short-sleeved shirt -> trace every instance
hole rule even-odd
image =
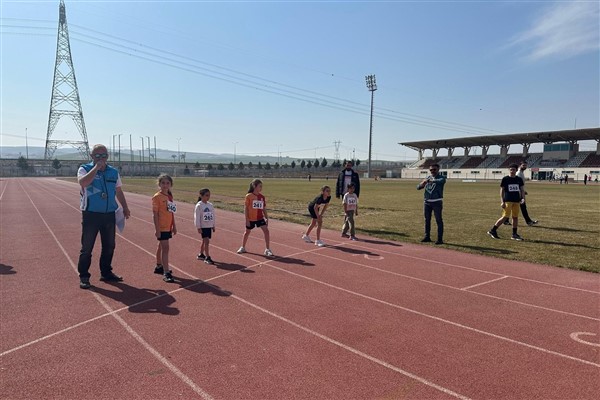
[[[166,195],[161,192],[157,192],[152,198],[152,206],[153,212],[158,213],[158,218],[159,228],[160,232],[171,232],[174,225],[174,214],[176,211],[176,206],[173,200],[172,195]]]
[[[324,204],[328,204],[330,202],[331,196],[330,196],[325,199],[324,199],[322,195],[319,195],[313,200],[308,204],[309,208],[313,207],[316,205]]]
[[[503,201],[508,202],[520,202],[521,198],[521,187],[525,185],[523,181],[520,177],[514,176],[516,177],[505,176],[502,180],[500,186],[504,188],[504,197]]]
[[[245,197],[245,207],[248,217],[249,221],[256,221],[264,219],[264,210],[266,207],[266,201],[265,197],[261,194],[256,195],[253,193],[248,193]]]
[[[346,210],[351,211],[356,210],[358,201],[358,198],[355,193],[349,193],[349,192],[344,195],[343,199],[342,204],[346,204]]]

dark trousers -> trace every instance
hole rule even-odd
[[[528,213],[526,203],[521,203],[520,206],[521,213],[523,216],[526,223],[528,223],[532,221]]]
[[[115,247],[115,213],[99,213],[84,211],[82,213],[82,226],[81,247],[78,265],[78,270],[80,278],[85,278],[89,279],[90,275],[89,270],[92,258],[92,253],[98,232],[100,233],[102,249],[99,262],[101,275],[107,275],[113,270],[111,265]]]
[[[442,242],[443,236],[443,228],[444,230],[442,215],[443,205],[443,201],[431,202],[424,202],[425,231],[425,237],[430,237],[431,225],[431,216],[433,211],[437,226],[437,239]]]

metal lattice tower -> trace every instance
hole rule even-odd
[[[338,140],[333,142],[335,147],[334,160],[335,161],[339,161],[340,157],[339,150],[341,142],[341,141]]]
[[[89,158],[89,146],[80,99],[71,54],[64,0],[60,0],[56,58],[47,133],[45,152],[45,159],[51,159],[56,149],[62,145],[70,145],[76,148],[84,160]],[[68,140],[51,140],[53,132],[59,121],[62,116],[68,116],[72,118],[81,136],[82,141]]]

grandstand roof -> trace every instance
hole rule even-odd
[[[521,144],[544,143],[551,143],[563,141],[573,142],[583,140],[595,140],[600,141],[600,128],[583,128],[585,129],[523,133],[500,135],[478,136],[469,137],[409,142],[398,143],[416,150],[422,150],[446,148],[474,147],[483,146]]]

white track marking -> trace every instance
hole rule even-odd
[[[580,336],[597,336],[597,334],[589,332],[572,332],[574,333],[570,334],[571,339],[583,344],[598,347],[600,347],[600,343],[590,342],[580,339]]]
[[[502,280],[503,280],[509,277],[507,276],[503,276],[496,279],[491,280],[483,282],[466,287],[461,288],[460,290],[464,290],[464,291],[477,287]]]
[[[8,186],[8,182],[9,182],[8,180],[4,180],[5,184],[1,194],[0,195],[0,201],[1,201],[6,190]]]
[[[116,313],[110,314],[117,320],[122,327],[148,351],[175,375],[185,383],[196,393],[204,399],[209,400],[214,399],[210,395],[197,385],[186,375],[155,349],[140,335]],[[25,192],[31,203],[58,246],[70,264],[73,270],[77,273],[77,267],[52,230],[31,198],[19,180],[19,183]],[[111,312],[113,311],[110,307],[97,293],[90,291],[95,298],[107,311]]]

